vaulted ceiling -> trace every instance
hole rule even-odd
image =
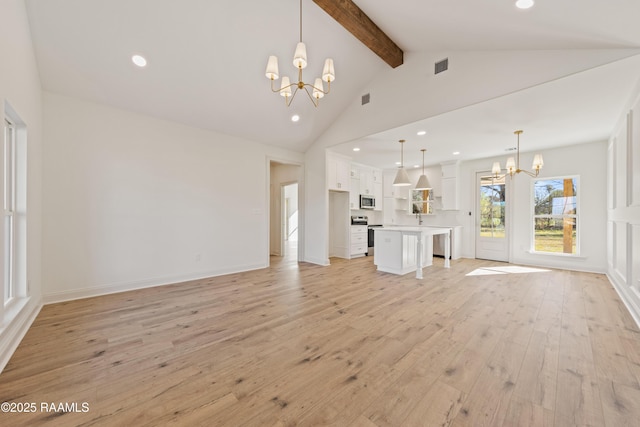
[[[325,57],[334,58],[337,79],[317,109],[301,96],[288,108],[282,98],[271,92],[264,71],[269,54],[279,56],[281,75],[296,76],[291,60],[299,34],[299,0],[181,0],[26,0],[35,50],[44,90],[50,91],[303,152],[369,92],[371,84],[388,78],[389,86],[413,64],[409,61],[394,70],[311,0],[303,0],[303,38],[307,45],[309,65],[303,72],[306,81],[320,74]],[[511,139],[514,125],[527,129],[527,115],[517,108],[531,109],[534,104],[552,107],[553,115],[568,117],[562,124],[547,123],[546,134],[557,135],[554,142],[561,145],[560,136],[600,121],[591,132],[609,132],[623,107],[624,97],[640,77],[640,61],[628,58],[640,52],[639,2],[624,0],[538,0],[530,10],[517,10],[513,0],[489,1],[467,0],[354,0],[355,4],[411,58],[436,52],[443,58],[458,53],[557,50],[615,49],[617,53],[610,56],[610,65],[595,63],[590,72],[582,64],[578,74],[566,69],[564,78],[554,78],[549,87],[538,84],[510,94],[483,95],[488,102],[473,102],[469,109],[455,108],[459,116],[395,113],[393,102],[389,100],[390,120],[372,135],[359,135],[350,144],[369,143],[374,152],[375,140],[388,142],[423,125],[441,141],[460,140],[460,150],[464,151],[463,142],[475,136],[476,146],[485,134],[494,139],[496,127]],[[132,54],[143,54],[149,62],[146,68],[138,68],[131,63]],[[591,90],[597,105],[574,95]],[[492,152],[500,152],[507,142],[499,141]],[[424,100],[425,104],[443,102],[436,96]],[[293,124],[290,118],[296,112],[302,120]],[[459,120],[465,120],[465,132],[460,132]],[[520,120],[495,121],[516,115]],[[491,154],[491,149],[469,157]],[[347,144],[343,148],[346,153],[353,147]],[[425,67],[425,76],[434,70]]]

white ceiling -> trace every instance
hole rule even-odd
[[[296,99],[292,107],[285,108],[283,98],[271,93],[264,71],[268,55],[278,55],[281,75],[295,76],[291,61],[299,30],[298,0],[106,0],[26,0],[43,89],[302,152],[325,132],[348,106],[358,101],[366,84],[390,68],[310,0],[303,0],[304,40],[308,46],[309,66],[305,71],[305,81],[320,73],[325,56],[335,59],[336,83],[317,109],[304,99]],[[419,160],[418,146],[426,146],[430,164],[451,159],[453,149],[461,151],[460,159],[504,154],[504,148],[515,145],[513,130],[523,127],[522,149],[526,151],[527,141],[535,140],[537,148],[608,137],[623,107],[623,102],[640,75],[640,59],[631,58],[519,92],[365,138],[336,148],[352,155],[351,144],[367,144],[368,149],[358,153],[360,161],[382,167],[394,167],[389,161],[399,154],[397,145],[388,144],[401,138],[412,139],[410,163]],[[640,2],[624,0],[537,0],[534,8],[524,11],[515,8],[513,0],[489,1],[467,0],[355,0],[359,7],[407,53],[461,50],[507,50],[640,48]],[[144,70],[134,66],[129,58],[136,52],[144,55],[150,63]],[[413,137],[418,127],[428,131],[423,141]],[[531,112],[540,110],[540,102],[547,106],[544,118]],[[289,119],[294,112],[303,116],[295,125]]]
[[[405,139],[404,148],[405,167],[411,167],[422,164],[420,149],[426,148],[425,165],[432,165],[451,160],[466,160],[489,157],[511,156],[507,149],[516,147],[517,141],[513,131],[520,129],[524,131],[520,138],[520,150],[524,152],[574,144],[607,140],[623,111],[625,101],[640,77],[640,55],[632,57],[517,92],[406,125],[333,147],[332,150],[350,157],[357,162],[382,168],[396,168],[395,162],[400,160],[400,139]],[[426,135],[418,136],[417,131],[427,131]],[[352,150],[356,147],[360,148],[359,153]],[[487,168],[491,167],[492,162],[487,162]]]

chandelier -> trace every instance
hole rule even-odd
[[[266,76],[271,82],[271,88],[272,92],[278,93],[285,98],[286,105],[290,106],[298,90],[304,90],[317,108],[320,99],[330,92],[330,88],[331,82],[335,80],[335,76],[333,59],[329,58],[325,60],[322,76],[315,79],[314,84],[304,83],[302,75],[302,71],[307,65],[306,47],[302,40],[302,0],[300,0],[300,38],[295,50],[293,62],[294,66],[298,69],[298,82],[291,83],[289,77],[283,75],[280,89],[274,88],[274,81],[279,79],[278,62],[278,58],[273,55],[269,56],[266,71]],[[326,91],[324,91],[323,80],[328,86]]]
[[[523,172],[532,177],[536,177],[544,164],[543,159],[541,154],[535,154],[532,166],[533,172],[520,169],[520,158],[519,141],[520,135],[524,132],[521,130],[517,130],[513,133],[517,135],[517,151],[515,161],[513,157],[508,158],[505,167],[507,173],[503,175],[499,175],[502,171],[499,162],[493,162],[492,173],[495,179],[502,179],[508,174],[511,178],[515,174]]]

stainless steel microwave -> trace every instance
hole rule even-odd
[[[375,209],[375,198],[374,196],[364,195],[360,195],[360,209]]]

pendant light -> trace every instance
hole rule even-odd
[[[402,139],[398,141],[401,145],[401,164],[393,183],[394,186],[407,186],[411,185],[409,177],[407,172],[404,167],[403,160],[403,145],[406,140]]]
[[[428,190],[432,189],[432,188],[425,173],[424,158],[424,154],[425,156],[426,149],[421,149],[422,155],[422,174],[419,178],[419,179],[415,188],[417,190]]]

